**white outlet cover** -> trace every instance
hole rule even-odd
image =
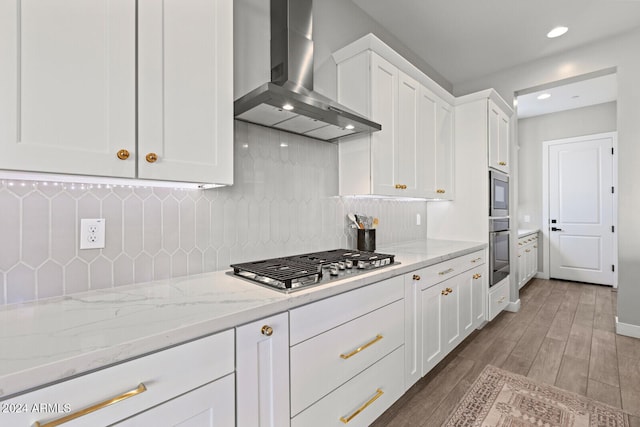
[[[100,249],[105,247],[105,231],[106,221],[103,217],[99,219],[81,219],[80,230],[80,249]]]

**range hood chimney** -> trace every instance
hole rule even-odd
[[[325,97],[313,91],[314,46],[312,38],[312,0],[271,0],[271,82],[266,83],[238,99],[234,102],[235,118],[241,120],[327,141],[333,141],[339,138],[360,133],[370,133],[381,129],[381,125],[371,121]]]

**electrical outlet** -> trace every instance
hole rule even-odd
[[[80,249],[99,249],[105,247],[105,228],[106,220],[101,218],[102,219],[81,219],[80,232]]]

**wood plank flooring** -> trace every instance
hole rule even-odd
[[[575,392],[623,409],[631,415],[631,427],[640,427],[640,340],[615,334],[616,292],[609,287],[552,280],[535,279],[520,290],[521,308],[518,313],[504,312],[470,336],[427,375],[419,381],[375,422],[373,426],[438,426],[442,424],[486,365],[490,364],[568,390]]]

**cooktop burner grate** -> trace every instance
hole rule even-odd
[[[234,270],[234,274],[268,286],[286,291],[316,284],[322,281],[328,281],[338,276],[343,277],[348,273],[354,274],[375,268],[379,268],[394,263],[394,255],[383,254],[372,252],[338,249],[291,256],[230,265]]]

